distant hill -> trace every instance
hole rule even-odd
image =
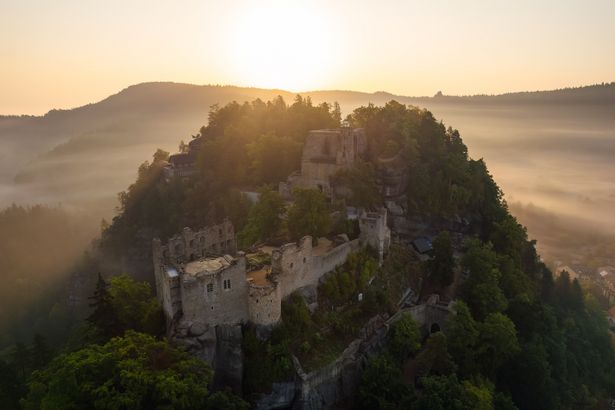
[[[134,180],[137,166],[144,161],[159,147],[169,151],[175,151],[180,140],[188,141],[207,120],[208,111],[213,104],[223,105],[234,100],[241,102],[258,98],[269,100],[279,95],[290,102],[295,94],[286,91],[228,86],[203,86],[187,84],[162,82],[133,85],[99,102],[69,110],[53,110],[42,116],[0,116],[0,207],[12,202],[48,202],[100,208],[102,214],[109,214],[113,209],[116,194]],[[430,109],[440,118],[458,127],[464,135],[464,127],[473,127],[476,115],[485,120],[503,116],[518,121],[524,121],[539,110],[542,117],[566,118],[571,116],[608,116],[615,111],[615,83],[600,85],[551,91],[513,93],[494,96],[473,96],[461,97],[441,95],[433,97],[406,97],[383,92],[369,93],[336,90],[305,92],[302,96],[310,96],[314,103],[338,101],[344,113],[370,102],[381,105],[392,99]]]

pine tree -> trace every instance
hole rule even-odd
[[[95,291],[93,295],[88,298],[92,301],[89,306],[94,309],[93,310],[86,320],[96,328],[102,337],[109,338],[118,335],[119,326],[118,325],[116,315],[112,303],[111,296],[108,291],[108,284],[99,272]]]
[[[30,355],[28,350],[26,346],[23,342],[17,342],[12,352],[11,358],[14,367],[17,373],[20,380],[25,380],[27,373],[29,369],[30,359]]]
[[[45,367],[49,362],[52,356],[52,352],[48,345],[46,340],[41,334],[37,333],[34,337],[32,345],[30,349],[31,364],[33,369],[41,369]]]

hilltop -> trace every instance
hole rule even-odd
[[[0,188],[13,195],[5,195],[4,203],[42,200],[48,202],[79,203],[84,190],[100,199],[110,198],[131,180],[135,166],[147,158],[146,152],[153,152],[157,147],[173,151],[179,137],[187,141],[194,130],[207,121],[207,114],[211,105],[256,99],[269,100],[279,95],[290,102],[295,94],[286,91],[228,86],[215,86],[160,82],[133,85],[99,102],[68,110],[52,110],[43,116],[0,116],[0,140],[5,148],[0,158]],[[406,104],[425,106],[447,121],[455,120],[463,130],[465,123],[459,116],[470,111],[488,109],[488,115],[496,118],[504,116],[523,117],[529,108],[543,110],[546,116],[559,116],[570,108],[572,116],[587,115],[594,117],[611,113],[615,103],[615,83],[561,90],[514,93],[491,96],[454,96],[416,97],[402,96],[384,92],[369,93],[338,90],[313,91],[301,93],[317,104],[324,101],[337,101],[346,115],[356,107],[370,103],[379,105],[393,99]],[[90,186],[97,186],[96,194],[89,190]]]

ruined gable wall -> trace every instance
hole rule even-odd
[[[235,235],[233,226],[230,221],[226,220],[220,224],[210,226],[195,232],[188,228],[184,228],[181,234],[176,235],[169,239],[167,246],[168,254],[165,256],[171,261],[178,263],[182,263],[200,258],[209,255],[220,255],[227,254],[234,255],[236,251]]]
[[[307,161],[317,158],[323,158],[327,157],[336,160],[336,154],[341,148],[340,130],[330,129],[332,130],[325,129],[323,130],[313,130],[308,132],[302,153],[302,160]]]
[[[272,273],[276,276],[281,288],[281,292],[282,298],[285,298],[298,288],[309,284],[309,272],[312,256],[312,239],[309,235],[301,239],[298,244],[292,243],[284,245],[272,253]]]
[[[225,324],[232,324],[244,322],[248,319],[248,285],[246,279],[246,264],[245,257],[239,256],[231,266],[215,274],[195,276],[185,274],[181,274],[181,290],[183,310],[183,320],[195,323],[210,325]],[[227,279],[231,279],[231,289],[224,289],[223,282]],[[213,284],[213,292],[207,292],[207,284]]]

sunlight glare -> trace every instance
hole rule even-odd
[[[317,13],[306,4],[295,2],[268,2],[259,4],[247,9],[239,16],[230,37],[229,51],[234,71],[243,84],[252,86],[284,89],[294,91],[323,88],[335,65],[334,32],[322,13]]]

